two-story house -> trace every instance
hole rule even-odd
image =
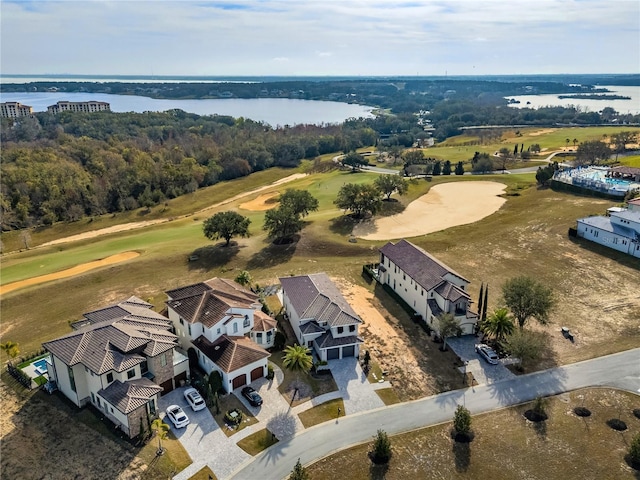
[[[478,320],[478,314],[470,310],[471,300],[467,290],[469,281],[419,247],[403,239],[395,244],[389,242],[380,249],[379,278],[380,283],[387,285],[421,316],[422,316],[431,328],[438,332],[438,316],[444,313],[451,313],[458,322],[464,334],[473,334]]]
[[[220,278],[214,278],[203,282],[167,291],[168,315],[173,324],[181,346],[186,349],[195,348],[199,364],[206,373],[216,370],[222,375],[224,388],[229,392],[267,375],[267,364],[270,353],[263,348],[269,346],[268,341],[272,343],[275,336],[275,322],[261,311],[262,306],[257,295],[233,281]],[[249,337],[253,336],[256,340],[265,341],[261,346]],[[253,332],[256,323],[259,327],[259,331]]]
[[[319,273],[308,275],[285,277],[281,278],[283,306],[300,345],[305,345],[315,352],[319,360],[324,361],[348,357],[359,356],[360,345],[364,341],[358,337],[358,330],[361,320],[333,283],[325,273]]]
[[[136,297],[131,297],[125,301],[85,314],[83,319],[72,324],[74,332],[43,344],[51,357],[48,373],[50,380],[56,381],[59,390],[77,406],[82,407],[91,403],[132,438],[139,433],[140,425],[148,416],[156,417],[159,396],[181,385],[188,377],[188,358],[176,350],[178,338],[171,332],[172,326],[170,320],[151,309],[152,305]]]

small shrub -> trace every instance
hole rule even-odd
[[[243,417],[243,413],[238,409],[233,409],[226,412],[224,417],[226,422],[233,425],[237,425],[241,422]],[[235,416],[231,415],[235,413]]]
[[[640,470],[640,433],[637,433],[632,439],[628,454],[626,459],[629,465],[636,470]]]
[[[455,439],[458,441],[458,437],[461,440],[468,439],[470,435],[471,429],[471,415],[468,409],[461,405],[458,405],[454,416],[453,425],[454,430],[456,433]]]
[[[266,378],[269,380],[271,380],[274,378],[274,374],[275,375],[273,366],[270,364],[268,364],[268,366],[267,370],[268,370]]]
[[[300,460],[299,458],[287,480],[309,480],[310,478],[308,473],[305,468],[301,464]]]
[[[609,419],[611,420],[607,420],[606,424],[611,428],[617,431],[624,431],[628,428],[625,422],[619,419]]]
[[[588,417],[591,415],[591,411],[588,409],[584,407],[576,407],[575,409],[574,407],[574,412],[577,416],[582,417]]]
[[[376,464],[381,464],[388,463],[391,457],[391,443],[389,439],[387,434],[382,430],[378,430],[374,441],[372,451],[368,453],[372,461]]]

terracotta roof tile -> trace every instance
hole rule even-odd
[[[270,353],[248,338],[244,337],[235,337],[224,335],[212,343],[202,335],[193,341],[194,346],[200,350],[221,369],[228,373],[270,356]]]
[[[277,328],[277,321],[261,311],[254,311],[254,326],[252,330],[256,332],[263,332],[275,329]]]

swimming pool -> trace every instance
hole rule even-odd
[[[41,375],[47,372],[48,370],[47,363],[48,365],[47,358],[43,358],[31,364],[34,366],[36,373],[37,373]]]

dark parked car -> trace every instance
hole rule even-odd
[[[257,407],[262,405],[263,401],[262,397],[251,387],[247,386],[248,387],[243,388],[241,393],[249,402],[252,406]]]

